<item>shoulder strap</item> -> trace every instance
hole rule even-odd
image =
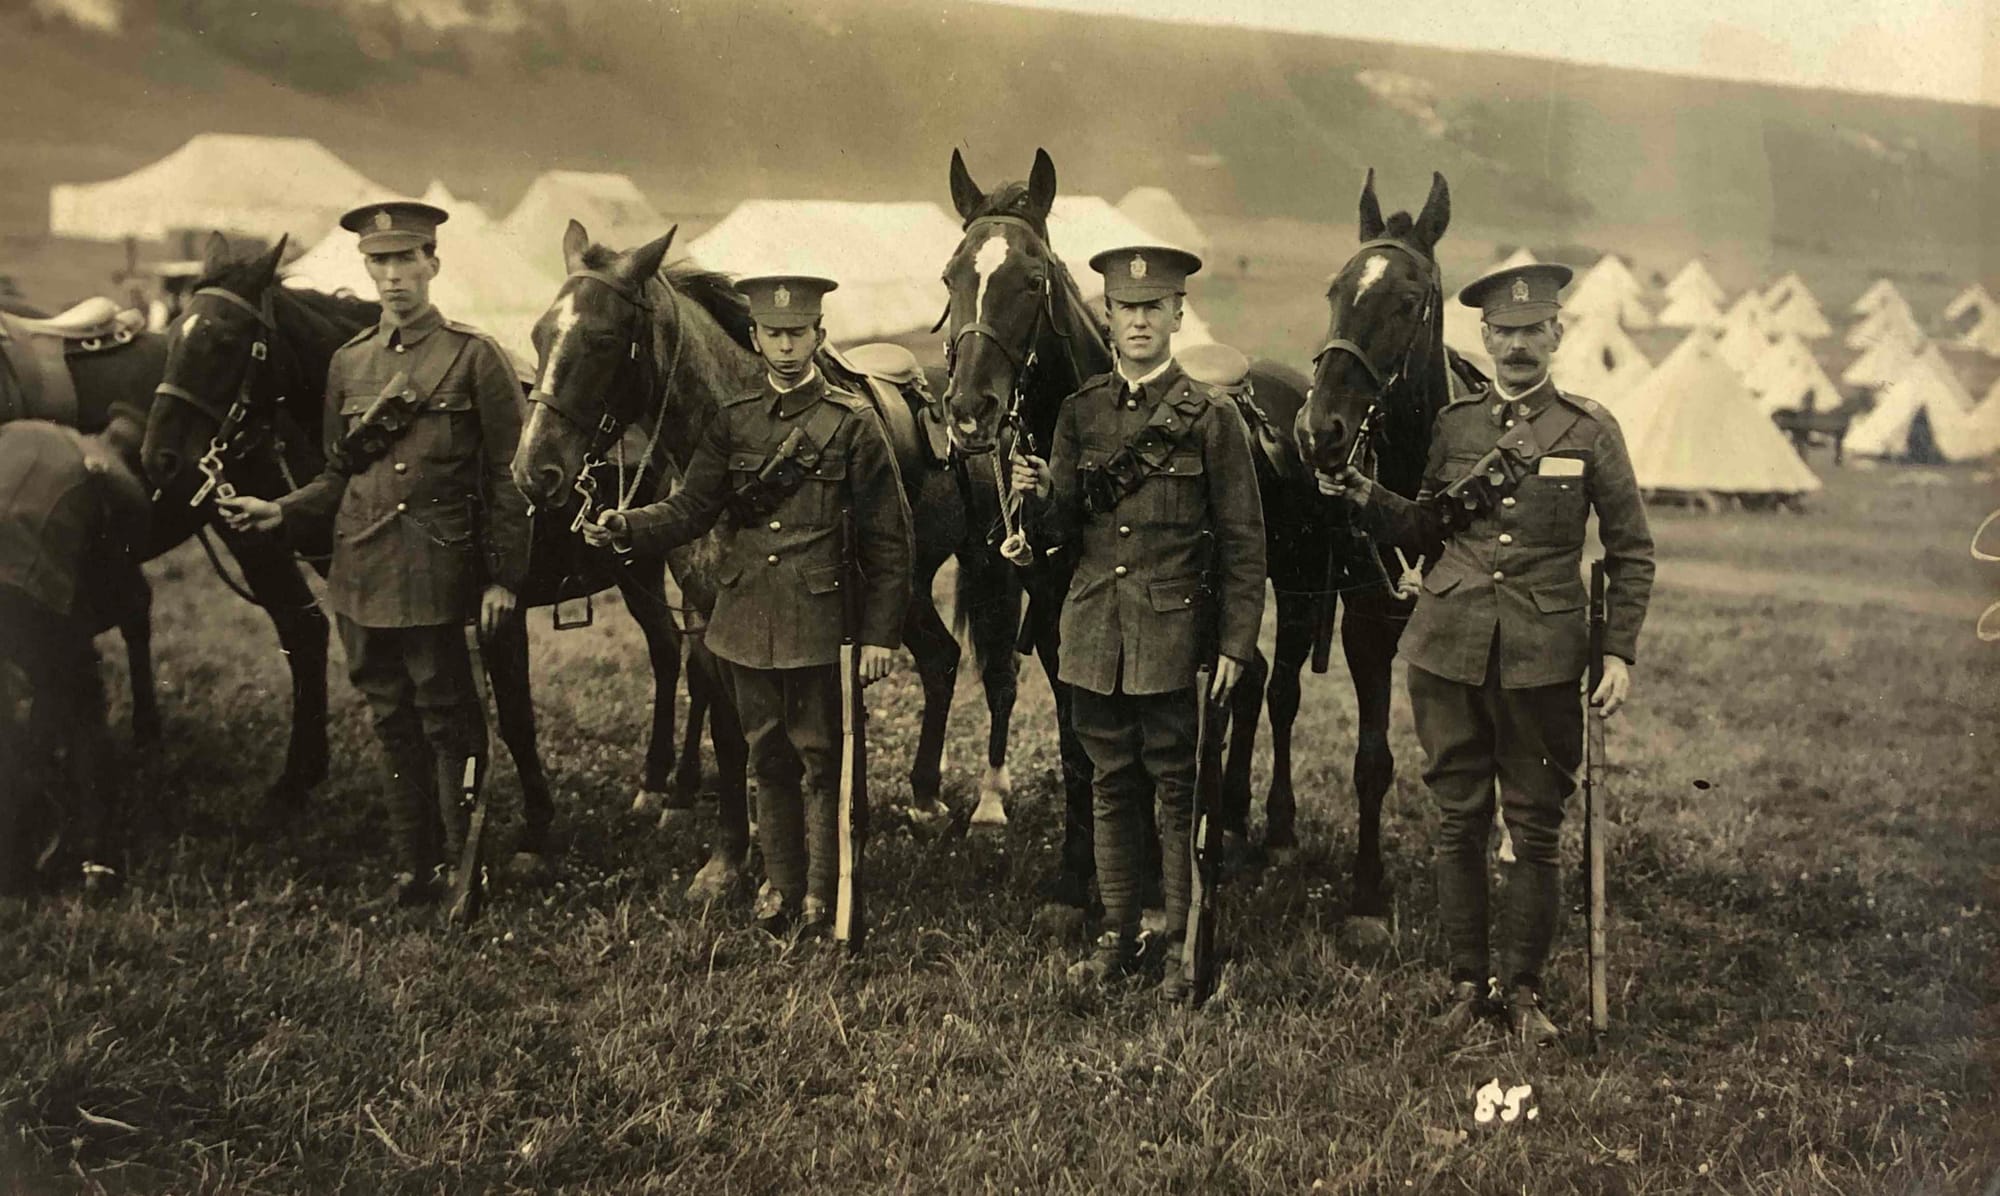
[[[1462,477],[1453,481],[1431,499],[1447,529],[1455,531],[1490,510],[1518,488],[1522,480],[1533,473],[1548,444],[1556,442],[1573,427],[1582,414],[1566,404],[1554,408],[1539,432],[1531,420],[1520,419],[1500,436],[1494,447]]]
[[[392,444],[406,434],[416,417],[472,341],[461,338],[451,355],[437,354],[428,358],[418,370],[405,376],[405,385],[398,391],[386,392],[375,401],[361,417],[359,423],[342,437],[335,449],[340,467],[349,474],[357,473],[385,455]]]

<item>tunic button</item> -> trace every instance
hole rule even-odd
[[[1502,500],[1503,507],[1511,508],[1515,506],[1517,501],[1515,497],[1511,496],[1505,496]]]
[[[1506,576],[1503,571],[1495,570],[1492,575],[1492,579],[1495,581],[1504,581]]]
[[[1125,577],[1128,573],[1128,567],[1123,565],[1119,565],[1114,568],[1114,575],[1118,577]]]
[[[1515,541],[1510,533],[1502,533],[1498,538],[1500,544],[1505,545],[1510,545]]]
[[[780,559],[777,554],[772,554],[767,556],[767,563],[771,565],[777,565]]]
[[[776,531],[781,530],[781,522],[777,520],[773,520],[769,522],[769,530]]]
[[[1512,428],[1517,422],[1513,419],[1507,419],[1504,425],[1507,428]]]
[[[399,502],[396,507],[397,512],[406,512],[408,508],[407,503]]]
[[[393,468],[394,472],[398,474],[403,474],[407,472],[407,464],[401,461],[394,463]]]
[[[394,346],[394,352],[398,353],[402,353],[406,352],[406,345],[399,343]]]
[[[1131,527],[1128,525],[1121,525],[1117,528],[1119,536],[1129,536],[1131,533]]]

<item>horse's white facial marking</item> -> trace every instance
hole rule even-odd
[[[183,337],[191,336],[200,322],[200,315],[196,313],[190,313],[183,322],[181,328],[181,333]]]
[[[1374,255],[1364,262],[1355,293],[1357,299],[1362,295],[1375,283],[1381,280],[1386,273],[1388,261],[1385,255]]]
[[[976,318],[984,318],[987,294],[990,290],[992,278],[1005,262],[1009,251],[1009,246],[1003,234],[996,230],[989,233],[988,238],[979,248],[974,259],[975,287],[978,296],[975,309]]]
[[[573,294],[563,294],[554,311],[554,332],[547,361],[540,378],[536,385],[536,390],[544,394],[553,394],[552,388],[558,366],[569,344],[571,334],[579,322]]]

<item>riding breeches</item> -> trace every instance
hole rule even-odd
[[[770,883],[794,911],[808,895],[832,907],[838,882],[837,797],[841,735],[839,671],[832,665],[768,670],[727,663],[726,668],[748,750],[750,772],[756,784],[759,838]]]
[[[1152,834],[1146,817],[1148,799],[1156,799],[1159,857],[1167,925],[1178,928],[1185,924],[1191,888],[1191,829],[1193,815],[1198,709],[1192,688],[1157,694],[1133,695],[1118,691],[1108,695],[1072,687],[1072,722],[1093,767],[1094,856],[1106,927],[1128,937],[1138,934],[1151,851],[1146,839]]]

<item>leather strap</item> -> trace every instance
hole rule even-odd
[[[1197,423],[1208,405],[1206,399],[1194,392],[1193,384],[1183,378],[1169,395],[1156,405],[1148,421],[1097,470],[1091,472],[1083,481],[1084,508],[1094,514],[1106,514],[1165,468],[1173,453],[1191,438]]]

